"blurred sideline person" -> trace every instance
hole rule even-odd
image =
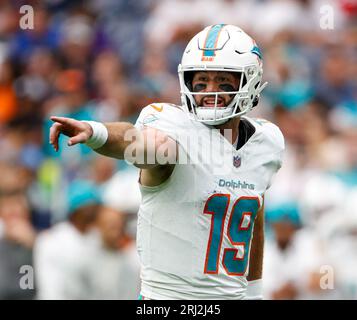
[[[322,254],[318,238],[307,228],[302,228],[301,219],[298,209],[294,203],[282,203],[268,210],[266,214],[268,224],[271,229],[273,239],[267,242],[265,250],[263,275],[265,280],[264,283],[264,295],[267,299],[280,300],[309,299],[329,299],[334,298],[335,291],[328,290],[324,291],[320,288],[320,266],[326,264],[325,258]]]
[[[87,299],[91,298],[89,279],[89,267],[93,259],[93,245],[96,240],[95,234],[92,230],[101,202],[97,188],[91,182],[78,180],[73,182],[69,187],[68,192],[69,213],[68,220],[55,225],[38,236],[34,249],[34,258],[35,268],[37,272],[36,276],[37,294],[37,299]]]
[[[357,209],[357,188],[353,187],[347,192],[343,206],[339,207],[322,217],[317,228],[317,233],[322,241],[323,247],[323,251],[328,260],[328,265],[333,267],[334,275],[334,288],[338,288],[341,298],[357,300]]]
[[[89,265],[90,269],[90,281],[91,285],[92,299],[103,299],[132,300],[138,297],[140,290],[140,263],[134,243],[126,234],[126,214],[110,207],[106,206],[102,206],[98,213],[96,221],[96,229],[99,231],[100,239],[94,249],[93,262]]]
[[[24,194],[3,195],[0,198],[0,285],[0,300],[11,299],[32,299],[36,296],[34,288],[30,288],[23,290],[20,286],[20,279],[23,275],[20,271],[22,266],[33,266],[33,247],[36,237],[36,232],[31,223],[29,204]]]
[[[113,123],[86,122],[64,117],[51,117],[54,123],[50,131],[50,142],[57,152],[60,133],[69,136],[68,146],[85,143],[98,153],[120,159],[126,159],[141,169],[139,180],[142,196],[138,219],[137,244],[141,262],[141,295],[143,299],[262,299],[262,270],[264,235],[264,194],[271,184],[273,177],[281,166],[284,138],[278,127],[266,120],[250,118],[244,115],[258,104],[260,94],[267,83],[262,84],[262,54],[255,41],[237,26],[218,24],[206,28],[193,37],[184,51],[178,73],[181,89],[182,107],[164,103],[151,104],[143,109],[135,125],[123,122]],[[134,149],[131,155],[127,153],[129,149]],[[131,134],[135,139],[126,139]]]

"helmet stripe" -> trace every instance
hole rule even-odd
[[[215,56],[215,51],[213,50],[208,50],[211,49],[215,49],[217,46],[219,36],[221,31],[225,25],[226,24],[216,24],[218,25],[213,25],[208,32],[206,38],[204,46],[203,55],[205,57],[210,57]]]

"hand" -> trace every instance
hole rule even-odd
[[[56,152],[59,149],[58,140],[61,133],[69,137],[68,146],[71,146],[80,143],[84,143],[92,136],[93,132],[92,127],[88,123],[69,118],[61,117],[56,117],[54,116],[50,119],[55,122],[50,129],[50,134],[49,139]]]

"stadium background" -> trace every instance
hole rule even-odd
[[[357,299],[357,291],[357,50],[356,1],[344,0],[327,1],[314,0],[162,0],[20,1],[0,0],[0,299],[133,299],[137,298],[139,265],[135,250],[135,221],[140,198],[136,183],[138,173],[123,162],[99,156],[83,146],[65,147],[66,139],[62,138],[60,151],[56,154],[48,143],[49,115],[61,115],[82,119],[104,121],[134,121],[142,108],[152,102],[180,103],[177,66],[187,41],[204,26],[221,22],[238,25],[255,38],[262,49],[264,57],[264,79],[269,82],[258,107],[250,115],[265,118],[277,124],[283,132],[286,140],[286,151],[283,165],[266,197],[266,246],[264,275],[266,299]],[[109,209],[100,213],[89,232],[80,233],[69,226],[70,210],[94,191],[93,184],[101,191],[103,204]],[[21,30],[19,7],[26,4],[34,7],[34,30]],[[34,287],[21,285],[21,266],[34,266]],[[333,8],[333,29],[324,29],[321,23],[325,12]]]

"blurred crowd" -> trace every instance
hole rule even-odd
[[[123,162],[97,155],[84,145],[66,148],[66,138],[61,138],[59,152],[55,152],[48,143],[50,115],[66,116],[82,120],[134,122],[142,108],[152,102],[180,103],[177,66],[188,40],[205,26],[217,23],[237,24],[254,38],[262,49],[264,57],[264,79],[269,82],[258,107],[249,115],[268,119],[280,127],[286,139],[286,149],[283,166],[266,195],[266,234],[264,274],[265,297],[269,299],[357,299],[357,3],[353,0],[100,0],[79,1],[71,0],[43,1],[0,0],[0,299],[136,299],[138,295],[140,266],[135,247],[135,226],[140,194],[137,184],[137,171]],[[31,5],[34,10],[34,28],[24,30],[18,25],[22,15],[19,10],[22,5]],[[34,266],[34,288],[22,289],[19,285],[22,275],[19,271],[22,265]]]

